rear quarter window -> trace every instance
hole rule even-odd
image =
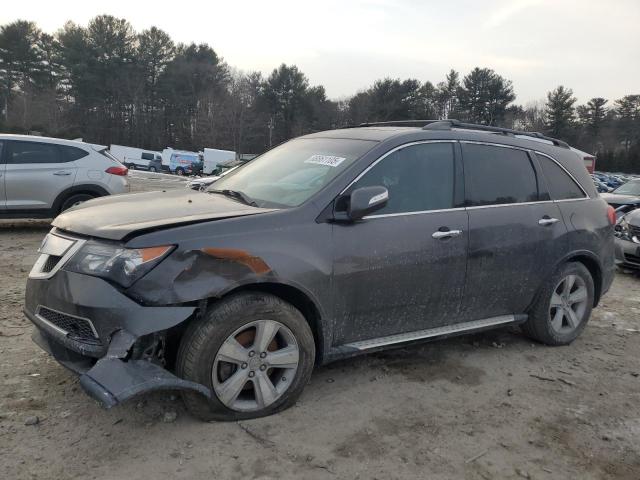
[[[61,145],[57,145],[60,153],[60,162],[68,162],[72,161],[77,160],[86,156],[90,154],[83,149],[71,146]]]
[[[579,185],[570,177],[568,173],[553,160],[543,155],[536,154],[549,189],[549,192],[553,200],[574,199],[584,198],[585,194]]]

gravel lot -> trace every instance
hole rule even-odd
[[[288,411],[265,419],[232,423],[202,423],[188,416],[177,396],[168,391],[141,397],[107,412],[82,392],[74,375],[65,370],[30,341],[31,326],[21,313],[26,278],[38,246],[49,227],[47,221],[0,221],[0,355],[0,479],[56,478],[143,479],[154,478],[314,478],[547,479],[639,479],[640,470],[640,277],[621,272],[582,336],[570,347],[552,348],[531,343],[514,328],[393,350],[317,368],[299,403]]]

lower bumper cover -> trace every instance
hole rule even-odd
[[[158,390],[192,390],[210,398],[210,389],[200,384],[180,379],[160,366],[144,360],[136,360],[124,361],[118,358],[105,358],[98,361],[95,366],[80,376],[80,384],[87,394],[98,401],[104,408],[110,408],[138,394]]]
[[[79,383],[85,392],[100,403],[104,407],[108,409],[139,394],[159,390],[192,390],[209,398],[212,394],[208,388],[200,384],[179,378],[159,365],[150,362],[146,360],[124,360],[136,338],[124,331],[120,331],[115,334],[106,355],[97,361],[89,357],[84,356],[66,348],[41,331],[36,329],[32,337],[35,343],[57,360],[63,366],[80,375]]]

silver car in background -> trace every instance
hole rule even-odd
[[[96,197],[129,192],[128,169],[110,155],[106,147],[82,142],[54,138],[18,135],[0,134],[0,218],[50,218],[71,207]]]

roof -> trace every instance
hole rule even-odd
[[[60,138],[39,136],[31,135],[9,134],[0,133],[0,139],[7,140],[30,141],[40,141],[68,145],[86,146],[93,145],[82,141],[74,140],[69,140]]]
[[[399,134],[415,132],[417,129],[413,127],[382,126],[378,127],[361,127],[347,128],[324,131],[306,135],[301,138],[335,138],[356,139],[365,140],[382,141]]]
[[[366,124],[355,127],[324,131],[304,136],[303,138],[333,138],[356,139],[382,142],[388,139],[407,136],[410,141],[434,139],[463,140],[493,142],[533,149],[537,149],[543,146],[547,146],[551,149],[557,148],[570,149],[569,145],[562,141],[545,136],[539,133],[519,131],[505,128],[463,123],[456,120],[412,120],[410,121],[395,121]]]

